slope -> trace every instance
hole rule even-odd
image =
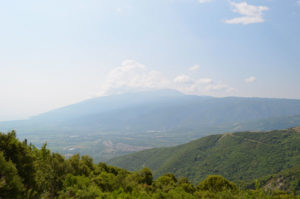
[[[162,148],[147,150],[117,158],[112,159],[109,163],[117,166],[131,170],[139,169],[144,167],[148,167],[153,170],[155,176],[165,173],[170,172],[174,173],[178,176],[187,176],[193,183],[203,179],[208,175],[215,174],[220,174],[231,180],[236,181],[249,180],[270,174],[277,173],[284,169],[300,164],[300,134],[298,130],[292,129],[286,130],[278,130],[267,132],[251,132],[229,133],[221,135],[214,135],[205,137],[186,144],[168,148]]]

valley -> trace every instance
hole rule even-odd
[[[25,139],[37,146],[41,146],[47,142],[49,148],[68,157],[77,153],[91,155],[96,162],[109,160],[115,157],[146,149],[179,145],[209,135],[240,131],[258,131],[289,128],[300,125],[300,100],[259,98],[243,98],[235,97],[217,98],[205,96],[186,95],[174,90],[157,90],[144,92],[130,93],[95,98],[35,116],[26,120],[4,122],[0,122],[0,131],[5,132],[16,130],[18,138]]]

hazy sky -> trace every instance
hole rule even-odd
[[[0,37],[0,120],[20,119],[95,96],[131,90],[138,90],[150,88],[173,88],[189,94],[220,96],[245,96],[291,98],[300,98],[300,1],[293,0],[131,0],[12,0],[8,1],[0,1],[0,22],[1,26]]]

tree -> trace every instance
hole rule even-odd
[[[236,185],[233,183],[224,178],[224,177],[216,175],[212,175],[210,176],[209,176],[203,181],[199,184],[197,188],[202,191],[217,192],[221,192],[227,190],[228,190],[232,191],[237,189]]]
[[[6,161],[4,157],[2,152],[0,152],[0,198],[6,199],[13,198],[22,198],[23,190],[24,192],[24,187],[22,183],[22,181],[17,172],[17,170],[14,164],[10,161]]]
[[[7,161],[10,160],[14,163],[19,175],[23,180],[23,183],[26,189],[29,190],[33,189],[36,185],[35,180],[34,156],[31,149],[27,144],[26,142],[20,142],[16,137],[16,131],[12,131],[6,134],[0,133],[0,151],[2,151],[4,156]]]

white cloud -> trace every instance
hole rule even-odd
[[[213,1],[211,0],[198,0],[198,2],[202,4],[203,3],[207,3]]]
[[[196,64],[188,69],[191,71],[195,71],[198,70],[200,66],[197,64]]]
[[[185,75],[180,75],[176,77],[173,80],[175,84],[173,87],[175,89],[187,94],[194,94],[211,95],[216,92],[227,92],[232,90],[232,88],[225,84],[221,82],[216,82],[214,81],[210,78],[203,78],[195,79],[189,76]]]
[[[204,83],[208,84],[213,82],[213,80],[209,78],[201,78],[197,80],[199,83]]]
[[[133,60],[126,60],[122,62],[121,66],[117,67],[110,72],[107,77],[103,85],[101,90],[100,95],[106,95],[125,92],[131,90],[157,89],[161,89],[169,87],[169,80],[160,73],[160,72],[152,70],[147,69],[147,67]]]
[[[108,95],[122,93],[130,91],[139,91],[155,89],[174,89],[182,92],[186,94],[207,95],[213,95],[217,96],[222,95],[222,92],[227,92],[232,90],[232,88],[221,82],[214,81],[210,78],[194,78],[190,76],[183,74],[178,75],[174,78],[168,77],[158,71],[152,70],[148,68],[144,65],[137,62],[133,60],[127,60],[122,62],[121,66],[115,68],[111,71],[109,73],[101,88],[99,95]]]
[[[245,25],[253,23],[260,23],[264,22],[263,16],[263,12],[269,10],[269,8],[265,6],[258,6],[250,5],[246,2],[234,3],[236,2],[230,2],[233,8],[233,12],[238,13],[243,16],[235,18],[226,20],[225,19],[225,23],[232,24],[243,24]]]
[[[186,75],[180,75],[174,78],[174,82],[177,83],[189,84],[194,82],[194,80],[190,77]]]
[[[173,81],[178,85],[176,86],[184,87],[186,88],[187,86],[192,88],[195,89],[195,88],[199,89],[201,87],[205,88],[206,87],[212,84],[213,84],[213,80],[209,78],[203,78],[195,79],[189,76],[185,75],[180,75],[176,77],[175,77]]]
[[[246,83],[251,83],[255,81],[256,79],[256,77],[252,76],[249,77],[244,80]]]
[[[300,0],[298,0],[297,3],[300,7]]]

